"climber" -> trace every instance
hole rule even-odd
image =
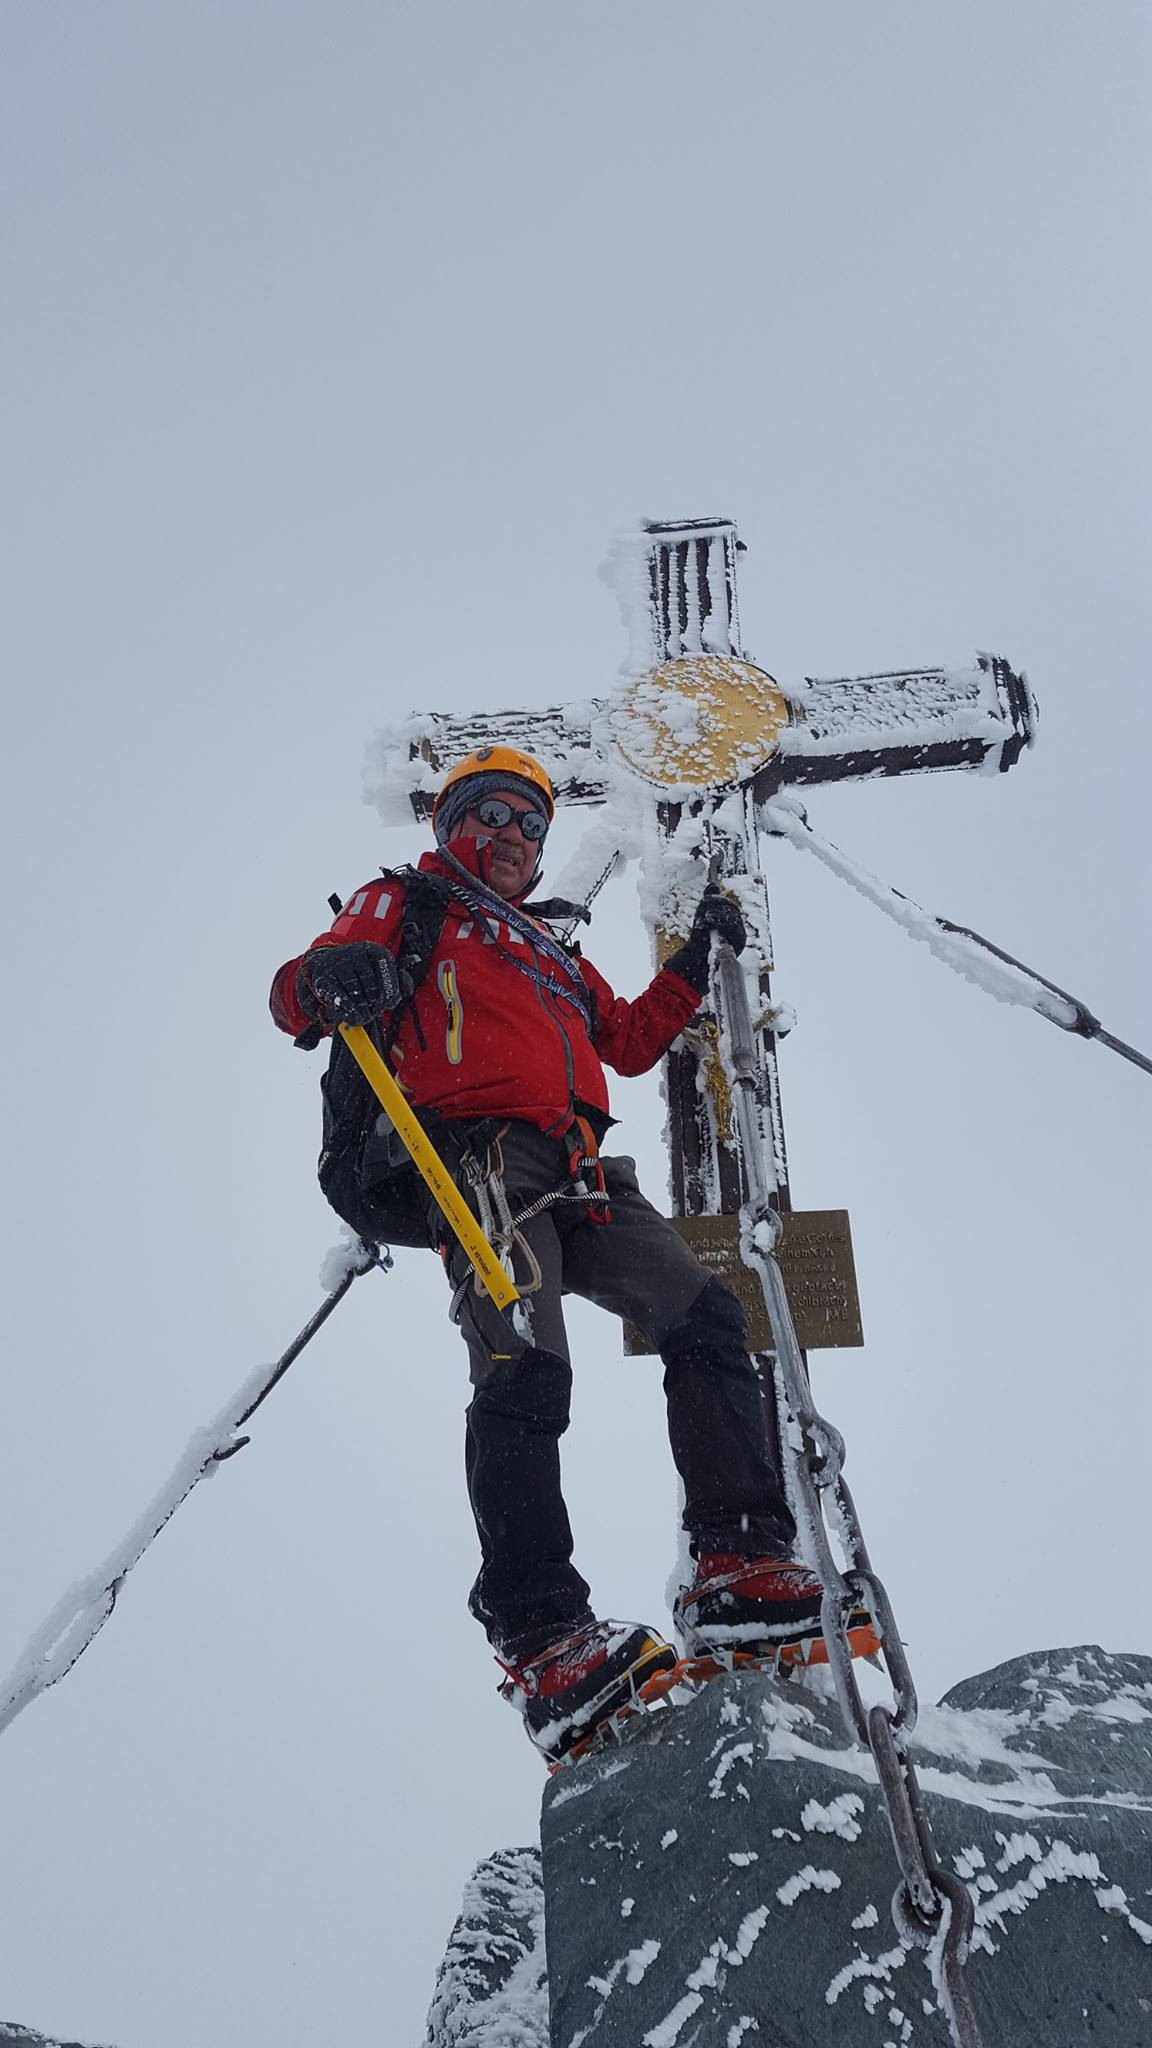
[[[695,1012],[707,990],[712,933],[741,951],[746,936],[738,904],[713,885],[704,890],[687,938],[636,1000],[619,999],[577,946],[563,945],[526,904],[537,884],[556,799],[541,763],[511,745],[474,752],[448,774],[432,811],[436,850],[361,887],[309,949],[277,972],[270,1002],[277,1026],[308,1047],[346,1022],[371,1028],[462,1192],[487,1225],[532,1211],[511,1234],[514,1279],[530,1305],[531,1339],[517,1334],[476,1285],[467,1260],[421,1183],[404,1182],[419,1222],[406,1238],[439,1248],[453,1292],[453,1310],[469,1352],[472,1390],[466,1425],[466,1476],[482,1561],[469,1601],[506,1676],[500,1690],[522,1710],[531,1738],[548,1757],[560,1755],[631,1698],[637,1685],[675,1662],[676,1652],[649,1628],[598,1620],[572,1558],[573,1539],[561,1487],[559,1442],[568,1424],[571,1370],[560,1296],[571,1291],[638,1325],[663,1359],[670,1445],[684,1487],[684,1524],[695,1565],[674,1617],[683,1642],[693,1653],[733,1646],[770,1656],[819,1637],[821,1586],[791,1554],[796,1533],[775,1462],[762,1385],[747,1351],[743,1309],[640,1192],[632,1159],[599,1151],[612,1121],[604,1067],[632,1076],[654,1067]],[[325,1135],[319,1177],[332,1204],[369,1241],[397,1242],[398,1142],[337,1034],[325,1083]]]

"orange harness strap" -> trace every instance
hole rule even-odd
[[[602,1225],[611,1222],[611,1210],[607,1200],[606,1188],[597,1139],[587,1119],[576,1114],[564,1136],[569,1153],[569,1174],[577,1181],[590,1174],[594,1191],[598,1199],[588,1204],[588,1215],[593,1224]]]

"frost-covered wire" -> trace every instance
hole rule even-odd
[[[812,853],[829,869],[931,951],[942,963],[998,1000],[1032,1009],[1065,1031],[1094,1039],[1152,1074],[1152,1059],[1111,1035],[1083,1002],[1014,958],[976,932],[927,911],[890,885],[885,884],[812,830],[802,806],[792,797],[779,795],[760,808],[760,822],[768,832]]]
[[[350,1288],[354,1279],[383,1261],[360,1246],[361,1257],[354,1263],[344,1262],[344,1271],[324,1302],[273,1366],[261,1365],[249,1374],[235,1394],[206,1425],[194,1432],[170,1476],[104,1560],[63,1595],[28,1642],[16,1665],[0,1686],[0,1734],[33,1699],[63,1678],[87,1649],[113,1611],[126,1576],[198,1483],[245,1446],[249,1438],[236,1436]]]

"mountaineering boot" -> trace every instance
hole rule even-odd
[[[657,1673],[676,1668],[676,1651],[646,1627],[594,1619],[521,1663],[501,1663],[508,1676],[499,1689],[502,1697],[519,1708],[531,1741],[548,1759],[557,1760],[622,1709],[636,1705],[640,1688]]]
[[[692,1583],[678,1595],[674,1608],[675,1627],[689,1657],[742,1654],[758,1659],[790,1663],[825,1662],[827,1656],[821,1625],[822,1585],[803,1564],[771,1556],[752,1557],[712,1553],[699,1557]],[[874,1654],[879,1642],[866,1608],[852,1608],[847,1621],[848,1640],[854,1656]]]

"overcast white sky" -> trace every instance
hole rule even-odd
[[[907,4],[437,4],[12,0],[0,12],[6,1059],[1,1669],[60,1592],[114,1543],[200,1423],[312,1313],[332,1224],[314,1183],[318,1067],[275,1034],[264,1009],[271,971],[326,923],[325,897],[420,849],[420,833],[385,835],[358,790],[371,730],[411,707],[548,703],[605,689],[624,650],[614,603],[594,574],[612,528],[637,518],[726,513],[741,525],[745,643],[781,678],[959,661],[986,647],[1027,668],[1042,706],[1041,745],[1007,777],[938,776],[814,794],[812,823],[921,901],[977,928],[1084,996],[1119,1035],[1152,1045],[1148,904],[1148,13],[1133,3]],[[261,1415],[253,1446],[197,1493],[139,1568],[98,1645],[0,1741],[0,2015],[119,2048],[289,2048],[360,2037],[414,2048],[464,1878],[480,1854],[533,1836],[542,1779],[463,1604],[476,1562],[460,1467],[465,1368],[431,1262],[402,1253],[395,1276],[365,1279]],[[815,1358],[817,1396],[849,1438],[849,1476],[925,1697],[1020,1651],[1085,1641],[1150,1652],[1146,1465],[1149,1078],[956,980],[798,853],[771,849],[780,993],[800,1011],[782,1071],[796,1201],[851,1209],[868,1346]],[[615,1326],[575,1310],[579,1392],[566,1469],[580,1557],[603,1611],[660,1622],[675,1495],[653,1365],[621,1361]],[[631,881],[605,892],[588,951],[627,994],[647,973]],[[625,1139],[658,1199],[663,1179],[655,1077],[615,1087]]]

